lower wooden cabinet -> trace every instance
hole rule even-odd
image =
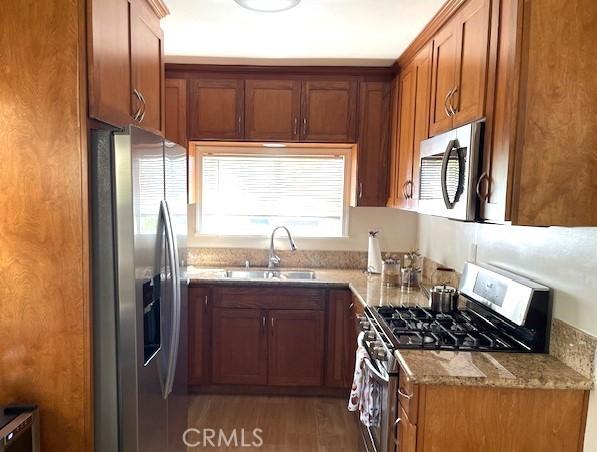
[[[215,308],[213,312],[212,351],[212,383],[217,384],[233,384],[262,385],[267,383],[267,353],[266,330],[266,313],[258,309],[237,309]]]
[[[356,332],[355,311],[359,302],[353,302],[350,289],[293,288],[265,286],[215,285],[190,287],[189,306],[189,384],[191,388],[207,387],[212,389],[257,388],[266,392],[268,386],[272,391],[307,390],[315,394],[342,394],[351,387],[356,347]]]
[[[527,452],[582,452],[589,391],[579,390],[501,388],[482,386],[415,385],[409,382],[403,382],[404,373],[400,374],[399,415],[396,432],[397,452],[461,452],[465,451],[502,452],[508,451]]]
[[[323,380],[324,330],[324,313],[320,311],[298,310],[275,310],[269,312],[268,365],[268,384],[280,386],[320,386]]]
[[[327,313],[328,317],[327,340],[327,351],[325,363],[326,369],[326,386],[331,387],[350,388],[352,384],[355,361],[357,332],[355,314],[355,305],[351,292],[346,290],[329,290]]]

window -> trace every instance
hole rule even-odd
[[[233,235],[269,235],[275,226],[286,225],[294,235],[308,237],[340,237],[345,235],[346,216],[350,183],[352,145],[305,145],[257,144],[245,143],[208,145],[210,144],[196,144],[198,184],[198,232],[202,234]]]

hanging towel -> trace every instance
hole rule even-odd
[[[364,426],[370,427],[379,426],[380,416],[380,400],[381,392],[378,384],[365,363],[365,360],[369,358],[367,350],[362,344],[363,333],[360,333],[358,342],[359,344],[356,354],[356,358],[354,374],[348,406],[348,411],[359,411],[359,417]]]

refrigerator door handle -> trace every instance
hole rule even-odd
[[[168,259],[170,263],[171,270],[172,298],[172,321],[169,352],[166,377],[163,389],[163,396],[165,400],[172,391],[178,353],[180,330],[180,303],[180,276],[177,246],[167,202],[163,199],[160,203],[160,218],[164,225],[167,245]]]

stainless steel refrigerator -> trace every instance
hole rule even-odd
[[[187,169],[185,149],[158,136],[130,125],[122,132],[95,130],[91,133],[90,177],[92,189],[92,234],[94,389],[94,434],[95,450],[99,452],[169,452],[186,450],[181,438],[187,426],[187,343],[186,320],[188,282],[185,269],[187,222]]]

